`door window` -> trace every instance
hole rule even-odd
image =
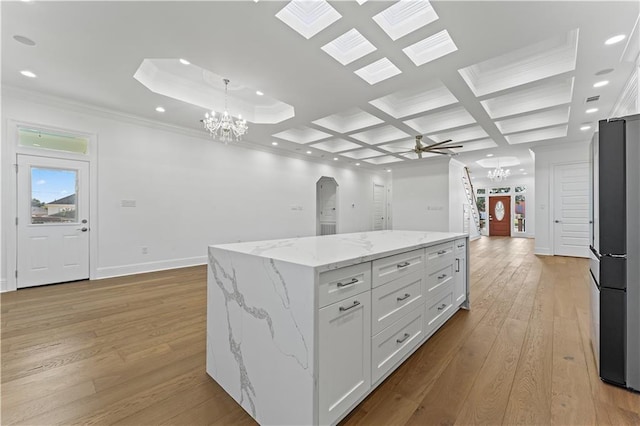
[[[505,214],[505,207],[502,201],[497,201],[496,205],[495,206],[495,211],[496,219],[501,222],[504,218]]]
[[[72,223],[77,222],[77,200],[78,174],[77,170],[69,169],[63,169],[31,167],[31,224]]]

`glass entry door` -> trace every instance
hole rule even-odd
[[[17,206],[17,287],[21,288],[39,285],[89,279],[89,163],[84,161],[60,159],[23,155],[18,155]]]

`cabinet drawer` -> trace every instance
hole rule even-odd
[[[376,260],[372,262],[372,286],[375,287],[387,283],[416,271],[424,271],[424,266],[425,258],[423,249],[420,249]]]
[[[440,267],[427,273],[426,278],[426,283],[424,293],[426,299],[431,300],[447,288],[451,288],[455,277],[455,260],[451,259],[449,263],[440,264]]]
[[[453,288],[451,290],[440,294],[435,300],[427,301],[426,307],[425,322],[424,329],[425,327],[425,334],[428,335],[441,324],[442,324],[452,310],[453,308]]]
[[[370,290],[371,286],[371,262],[364,263],[321,273],[319,279],[319,307],[323,307],[365,291]]]
[[[446,262],[453,257],[454,241],[447,242],[426,248],[426,253],[427,271],[429,271],[433,268],[437,268],[441,263]]]
[[[390,283],[374,288],[372,292],[372,334],[376,334],[392,324],[417,306],[424,303],[424,297],[422,293],[425,278],[423,271],[417,271],[409,275],[400,278]]]
[[[400,319],[395,323],[372,338],[372,382],[374,383],[378,380],[393,367],[394,367],[399,360],[421,342],[424,335],[423,329],[424,325],[424,308],[418,307]]]
[[[454,251],[457,253],[455,254],[462,253],[466,253],[466,239],[459,239],[454,242]]]

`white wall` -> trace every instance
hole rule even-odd
[[[419,164],[411,167],[395,168],[392,175],[393,197],[392,209],[393,213],[393,229],[406,230],[435,231],[449,231],[449,158],[444,158],[438,161]]]
[[[554,166],[561,164],[568,164],[580,162],[587,162],[589,159],[589,145],[587,140],[583,143],[567,144],[560,147],[548,146],[533,148],[535,156],[535,254],[546,255],[552,255],[553,251],[552,202],[552,178]]]
[[[12,96],[3,96],[3,133],[6,137],[7,119],[97,134],[98,223],[91,224],[92,236],[99,241],[97,265],[92,265],[96,278],[204,263],[207,244],[315,235],[315,183],[322,176],[334,177],[339,185],[339,232],[368,231],[372,226],[372,198],[374,182],[386,184],[388,175],[331,166],[216,142],[205,136],[199,137],[132,120],[120,120],[111,115],[69,106],[51,105],[50,100],[28,101]],[[11,161],[3,154],[2,217],[13,217],[5,200],[11,195],[6,183]],[[121,200],[136,200],[136,208],[121,207]],[[6,252],[13,248],[3,240],[3,266]],[[142,254],[142,246],[148,247],[148,254]],[[2,271],[2,279],[7,276],[5,267]]]

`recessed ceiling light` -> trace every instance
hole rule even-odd
[[[36,78],[37,76],[36,74],[31,71],[27,70],[24,70],[20,72],[22,75],[30,78]]]
[[[184,59],[180,58],[182,59],[179,59],[179,62],[184,65],[190,65],[190,62],[188,60]]]
[[[609,81],[605,80],[597,82],[592,86],[595,88],[597,88],[605,86],[609,84]]]
[[[312,154],[312,151],[306,151],[307,154]]]
[[[487,154],[486,157],[492,157],[495,155],[493,154]]]
[[[585,131],[591,129],[591,126],[589,125],[583,125],[585,126],[581,126],[580,129],[580,130]]]
[[[338,157],[334,157],[333,160],[336,161],[338,160]]]
[[[258,90],[257,92],[256,90],[256,95],[261,96],[265,95],[264,94],[264,93]]]
[[[520,169],[518,170],[520,171],[524,171],[524,169],[522,168]]]
[[[159,106],[155,108],[156,111],[161,113],[165,112],[165,109],[161,106]]]
[[[28,46],[35,46],[36,44],[34,41],[24,36],[20,35],[14,35],[13,38],[15,40],[18,42]]]
[[[591,109],[587,109],[586,112],[586,113],[591,114],[589,113],[594,113],[598,111],[598,108],[589,108]]]
[[[278,144],[278,142],[274,142],[276,141],[272,142],[273,147],[274,146],[277,146]]]
[[[605,45],[612,45],[617,43],[625,39],[626,36],[621,34],[622,35],[617,35],[608,39],[605,41]]]
[[[393,171],[390,169],[385,170],[388,172],[389,172]]]
[[[527,175],[529,173],[524,172],[523,175]]]
[[[357,166],[360,166],[360,163],[359,162],[354,164]]]

